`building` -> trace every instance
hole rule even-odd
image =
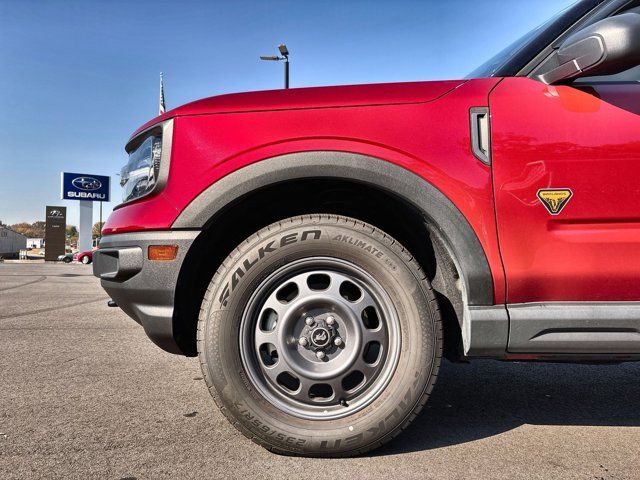
[[[27,238],[27,248],[34,248],[41,249],[45,247],[45,243],[44,238]]]
[[[26,249],[27,241],[27,237],[15,231],[4,225],[0,225],[0,258],[9,258],[18,257],[19,251]]]

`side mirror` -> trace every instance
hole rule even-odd
[[[632,13],[626,13],[604,19],[576,32],[563,41],[557,51],[553,54],[539,67],[536,75],[538,79],[547,84],[552,84],[580,77],[615,74],[640,64],[640,14]]]

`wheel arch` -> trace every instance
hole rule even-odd
[[[193,314],[187,306],[196,302],[199,294],[191,282],[208,267],[210,276],[218,265],[214,262],[207,267],[202,266],[202,251],[213,242],[223,250],[215,255],[223,261],[232,248],[253,232],[246,213],[265,207],[264,203],[290,189],[305,197],[305,189],[320,185],[322,192],[340,191],[341,205],[323,201],[322,211],[305,211],[314,201],[289,202],[280,218],[277,211],[266,210],[260,228],[276,220],[303,213],[337,213],[354,216],[375,225],[375,220],[357,215],[348,210],[363,208],[369,201],[379,209],[384,209],[386,201],[395,208],[390,214],[378,217],[383,224],[376,225],[385,230],[384,218],[397,216],[406,223],[422,222],[425,229],[423,241],[430,252],[425,252],[422,264],[424,270],[428,272],[431,262],[437,263],[443,285],[436,289],[446,298],[457,295],[455,290],[460,291],[461,305],[451,305],[461,327],[463,306],[493,306],[493,277],[484,251],[479,240],[466,219],[455,205],[436,187],[407,169],[378,158],[354,153],[323,151],[313,151],[287,154],[266,159],[239,169],[211,185],[189,204],[171,226],[175,229],[202,229],[202,233],[194,243],[181,269],[176,290],[176,304],[174,312],[174,337],[186,355],[195,354],[193,337],[195,333],[189,319]],[[349,205],[345,200],[344,188],[360,194],[358,205]],[[226,230],[235,232],[236,242],[225,246]],[[401,220],[395,228],[410,228],[414,225],[401,225]],[[274,200],[274,210],[285,203]],[[454,263],[448,262],[442,261],[447,257]],[[399,235],[393,231],[388,231],[393,236]],[[408,241],[404,238],[397,238],[404,243]]]

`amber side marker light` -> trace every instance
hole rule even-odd
[[[148,248],[148,259],[155,261],[171,261],[175,259],[177,255],[178,247],[177,245],[150,245]]]

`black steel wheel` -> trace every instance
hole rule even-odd
[[[224,262],[212,280],[202,305],[198,331],[198,348],[203,372],[210,391],[223,412],[245,435],[269,449],[282,453],[317,456],[341,456],[358,454],[372,449],[391,439],[410,423],[425,403],[436,377],[441,355],[441,321],[434,294],[419,265],[401,245],[376,228],[353,219],[332,215],[314,215],[288,219],[261,230],[241,244]]]
[[[263,281],[250,301],[242,320],[240,352],[244,366],[254,384],[263,396],[284,411],[302,418],[328,420],[352,414],[370,404],[384,389],[396,366],[400,348],[399,322],[392,302],[382,287],[372,276],[352,263],[330,257],[316,257],[296,261],[282,267]]]

